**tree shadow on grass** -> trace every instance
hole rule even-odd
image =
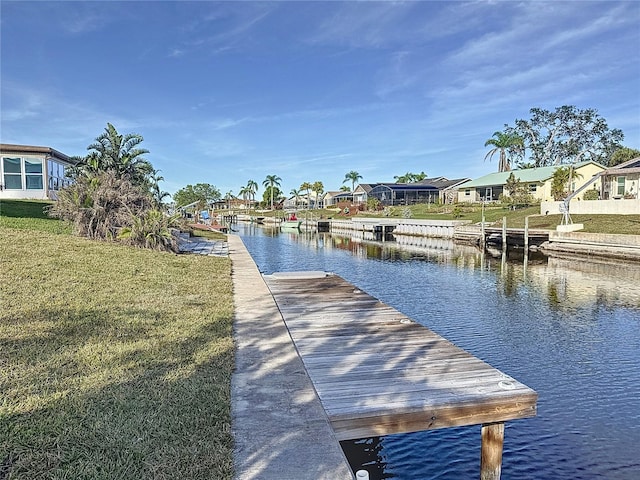
[[[41,322],[45,327],[16,339],[1,339],[0,346],[7,375],[3,380],[4,402],[0,407],[0,479],[63,478],[230,478],[232,470],[232,441],[230,425],[230,378],[233,367],[233,346],[230,332],[231,318],[203,319],[195,324],[181,324],[178,320],[171,329],[171,318],[159,318],[157,312],[134,308],[129,312],[137,322],[114,321],[104,311],[89,309],[70,311],[52,309],[40,311],[32,321]]]

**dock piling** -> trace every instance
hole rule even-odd
[[[507,220],[506,216],[503,217],[502,226],[502,249],[506,248],[507,244]]]
[[[501,467],[504,438],[504,422],[498,422],[500,423],[483,424],[481,431],[481,465],[480,480],[500,480],[501,474]]]

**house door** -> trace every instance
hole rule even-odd
[[[485,190],[485,200],[487,201],[491,201],[493,200],[492,195],[492,187],[487,187]]]

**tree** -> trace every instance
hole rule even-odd
[[[225,195],[224,198],[227,203],[227,209],[231,209],[231,200],[235,199],[236,198],[233,193],[232,191],[228,191]]]
[[[315,181],[310,189],[316,194],[315,201],[315,207],[318,208],[318,204],[319,204],[318,200],[324,191],[324,186],[322,182],[320,181]]]
[[[342,185],[339,190],[342,192],[354,192],[348,186],[344,185]]]
[[[135,185],[143,185],[147,179],[154,171],[150,162],[142,157],[150,151],[138,146],[144,141],[141,135],[132,133],[123,135],[119,134],[113,124],[107,123],[105,130],[92,144],[87,147],[90,152],[86,157],[82,158],[76,167],[70,173],[76,178],[81,175],[89,175],[108,171],[113,173],[116,178],[126,177]]]
[[[300,191],[295,188],[290,191],[290,196],[291,194],[294,198],[294,205],[297,210],[300,193]]]
[[[363,178],[357,171],[352,170],[346,174],[344,179],[342,183],[344,184],[349,180],[352,184],[351,192],[353,192],[355,188],[355,183],[356,183]]]
[[[557,201],[564,200],[571,192],[572,188],[571,184],[573,178],[580,178],[582,175],[573,171],[573,165],[557,167],[552,176],[551,191],[552,197]]]
[[[423,180],[427,178],[427,174],[423,171],[418,174],[410,172],[405,173],[404,175],[398,176],[394,176],[396,183],[414,183]]]
[[[249,180],[247,183],[246,187],[248,191],[249,197],[250,195],[250,200],[255,201],[255,196],[258,190],[258,184],[253,180]]]
[[[311,203],[310,200],[310,191],[312,190],[313,186],[310,182],[304,182],[300,185],[300,189],[301,191],[305,191],[307,192],[306,196],[307,204],[307,208],[310,208]]]
[[[518,205],[527,205],[533,202],[533,196],[529,193],[527,184],[523,184],[520,180],[520,178],[516,178],[513,172],[511,172],[505,184],[505,190],[508,195],[502,197],[503,202],[514,207]]]
[[[531,119],[527,120],[517,119],[513,127],[505,125],[505,133],[517,135],[523,139],[525,149],[530,151],[530,159],[537,167],[573,163],[590,160],[605,164],[613,152],[621,147],[620,143],[624,138],[623,132],[618,129],[609,129],[606,121],[598,115],[597,110],[591,109],[579,110],[575,106],[566,106],[557,107],[554,112],[539,108],[530,109]]]
[[[246,186],[245,186],[240,189],[239,194],[243,199],[243,203],[245,207],[245,210],[247,207],[247,198],[250,197],[250,191],[248,187]]]
[[[263,197],[263,201],[265,205],[270,204],[272,211],[274,208],[274,202],[280,200],[282,196],[282,191],[276,186],[268,186],[265,190]]]
[[[149,188],[153,203],[155,208],[161,210],[164,208],[163,200],[168,197],[170,197],[170,193],[160,189],[159,182],[164,181],[163,176],[159,175],[160,170],[154,170],[149,176],[148,180],[149,182]]]
[[[640,150],[630,148],[626,147],[621,147],[612,154],[607,164],[610,167],[612,167],[636,158],[640,157]]]
[[[512,132],[507,133],[501,132],[495,132],[490,139],[487,140],[484,145],[485,147],[490,146],[494,146],[485,156],[485,161],[488,157],[490,161],[494,155],[494,154],[499,153],[498,172],[505,172],[511,170],[511,160],[514,156],[521,155],[521,153],[524,149],[524,144],[522,138],[518,135]]]
[[[178,190],[173,196],[174,199],[178,207],[192,204],[198,202],[203,205],[206,205],[215,202],[221,198],[221,193],[216,187],[207,183],[199,183],[195,185],[188,185],[182,189]]]
[[[413,173],[407,172],[406,174],[399,176],[394,176],[394,180],[398,183],[411,183],[413,177]]]
[[[282,179],[276,175],[267,175],[263,182],[263,186],[270,189],[270,200],[271,210],[273,210],[274,204],[274,193],[275,187],[280,187]]]

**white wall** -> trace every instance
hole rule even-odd
[[[601,200],[581,200],[571,199],[569,206],[569,214],[616,214],[621,215],[640,214],[640,199],[623,199]],[[554,201],[541,201],[540,214],[560,214],[560,205],[564,202]]]

